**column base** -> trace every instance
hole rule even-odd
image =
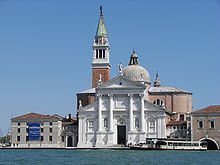
[[[146,133],[144,132],[140,132],[139,135],[139,143],[145,143],[146,141]]]
[[[83,142],[78,142],[77,147],[86,147],[86,144]]]
[[[128,132],[128,136],[127,145],[133,145],[138,143],[138,137],[137,139],[138,135],[138,132],[133,130],[129,130]]]
[[[96,140],[95,147],[103,147],[104,145],[104,143],[102,139],[102,132],[98,131],[96,133]]]
[[[108,137],[107,140],[108,138],[107,142],[107,146],[113,146],[114,144],[114,132],[113,131],[109,131],[107,134]]]

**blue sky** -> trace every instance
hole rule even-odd
[[[64,0],[0,0],[0,122],[0,134],[6,134],[9,128],[10,118],[27,113],[32,112],[47,114],[59,114],[64,116],[69,113],[74,114],[76,109],[76,93],[91,88],[91,75],[92,43],[96,30],[99,17],[99,6],[103,4],[103,12],[111,48],[111,77],[116,76],[118,71],[117,65],[121,62],[124,66],[128,63],[130,54],[135,47],[140,62],[149,72],[153,82],[157,68],[163,86],[173,86],[193,92],[193,105],[195,110],[220,103],[220,75],[220,4],[219,0],[141,0],[134,1],[124,0],[82,0],[78,1]]]

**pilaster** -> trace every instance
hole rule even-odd
[[[131,132],[134,130],[133,126],[134,128],[134,123],[133,108],[133,101],[134,103],[133,98],[134,95],[133,94],[129,94],[129,127],[128,131]]]
[[[102,109],[101,111],[102,105],[102,95],[99,94],[98,97],[98,130],[96,131],[101,132],[102,130]]]
[[[103,138],[102,133],[103,132],[96,132],[96,142],[95,147],[103,147],[104,145],[102,138]]]
[[[109,131],[112,132],[113,130],[113,98],[114,96],[113,95],[109,95],[109,121],[108,119],[109,123]]]
[[[144,125],[145,121],[144,123],[144,94],[140,94],[141,101],[141,105],[140,116],[140,128],[141,132],[145,132]]]
[[[79,117],[78,121],[79,119],[78,132],[78,142],[77,147],[84,147],[86,142],[86,136],[85,138],[86,130],[85,126],[84,122],[85,122],[83,118]],[[66,138],[66,146],[67,144],[67,136]]]

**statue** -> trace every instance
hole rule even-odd
[[[123,66],[120,62],[120,64],[118,64],[119,68],[119,75],[123,75],[122,68],[123,70]]]
[[[102,74],[99,74],[99,81],[102,81]]]
[[[83,108],[82,107],[82,102],[83,101],[79,100],[79,109]]]
[[[99,80],[97,80],[98,85],[101,85],[102,83],[102,74],[99,74]]]

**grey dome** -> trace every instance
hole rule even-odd
[[[134,81],[143,82],[141,83],[147,84],[151,84],[150,81],[150,76],[147,70],[143,67],[139,65],[137,53],[136,55],[134,50],[133,53],[130,57],[129,65],[123,68],[122,72],[124,76]]]
[[[149,83],[148,84],[150,83],[150,76],[147,70],[143,67],[139,65],[129,65],[125,67],[124,67],[122,71],[124,76],[134,81]]]

